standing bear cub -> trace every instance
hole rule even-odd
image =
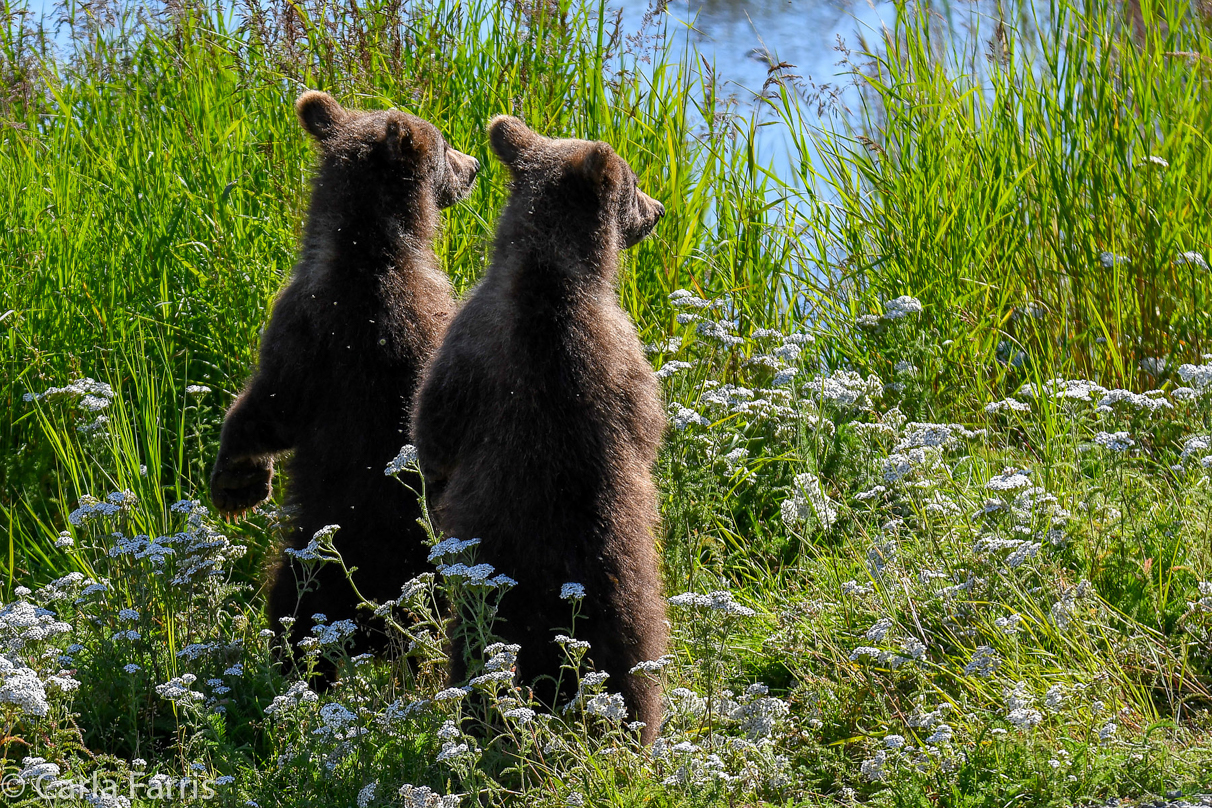
[[[512,174],[512,195],[498,225],[490,268],[451,326],[421,385],[412,430],[437,523],[447,536],[482,539],[479,558],[519,582],[501,602],[496,631],[505,641],[521,645],[516,672],[542,702],[553,706],[570,698],[567,675],[558,694],[555,686],[564,657],[554,638],[571,623],[571,605],[560,597],[563,583],[582,584],[585,594],[575,628],[577,638],[591,642],[590,659],[609,676],[607,687],[623,694],[632,717],[645,722],[644,741],[654,738],[661,718],[660,687],[630,669],[664,654],[668,634],[654,535],[658,519],[651,471],[666,422],[656,379],[643,354],[634,325],[618,303],[615,285],[621,251],[644,239],[664,213],[662,205],[638,190],[633,170],[606,143],[549,139],[535,134],[516,118],[501,116],[489,123],[490,146]],[[452,682],[460,683],[466,674],[463,647],[452,652]]]
[[[364,596],[380,601],[397,596],[405,580],[429,567],[416,497],[383,471],[403,444],[410,442],[410,406],[422,368],[435,351],[454,311],[451,289],[431,247],[440,222],[440,211],[469,195],[479,166],[475,159],[452,149],[431,123],[396,110],[368,112],[343,109],[329,94],[312,91],[299,96],[295,107],[302,126],[317,140],[320,155],[301,252],[289,283],[279,295],[263,335],[257,372],[226,414],[211,480],[212,503],[224,514],[238,514],[270,496],[274,456],[293,450],[288,466],[288,546],[302,549],[323,526],[340,525],[334,541],[349,566],[359,568],[352,578]],[[283,559],[275,573],[267,607],[275,630],[281,617],[299,617],[288,636],[295,642],[310,631],[313,613],[324,613],[329,621],[357,618],[355,593],[340,569],[323,564],[314,587],[299,599],[291,561]],[[362,625],[354,645],[375,650],[383,646]]]

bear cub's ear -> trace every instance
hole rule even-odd
[[[511,166],[527,151],[539,143],[540,137],[526,126],[519,118],[506,115],[498,115],[490,121],[488,128],[491,147],[498,158],[505,164]]]
[[[576,167],[586,179],[598,186],[603,185],[615,177],[615,153],[609,145],[600,141],[595,141],[587,145],[583,151],[574,158]]]
[[[394,119],[389,120],[386,126],[386,133],[388,140],[393,142],[400,152],[404,153],[412,150],[414,145],[414,134],[412,128],[406,121],[402,122]]]
[[[316,91],[307,91],[298,98],[295,105],[297,114],[302,125],[313,137],[322,142],[334,135],[340,123],[348,116],[343,107],[327,93]]]

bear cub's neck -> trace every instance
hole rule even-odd
[[[536,214],[532,201],[514,198],[504,214],[497,231],[493,271],[514,295],[540,299],[547,305],[562,309],[569,306],[583,307],[587,298],[602,304],[617,304],[614,287],[619,265],[619,249],[613,229],[604,223],[588,219],[572,223],[566,221],[548,226],[540,212]]]
[[[391,196],[375,192],[372,188],[343,183],[328,183],[323,175],[316,181],[307,228],[307,241],[327,257],[330,270],[341,283],[356,283],[359,277],[370,279],[387,274],[411,274],[421,270],[433,269],[436,260],[432,246],[437,231],[438,213],[436,206],[416,187]]]

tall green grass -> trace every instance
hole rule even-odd
[[[624,283],[624,298],[650,324],[664,313],[663,296],[695,276],[711,281],[696,263],[714,241],[703,212],[730,192],[726,166],[704,158],[720,136],[701,143],[690,135],[701,78],[662,61],[639,75],[635,55],[620,54],[621,34],[596,7],[441,2],[420,4],[310,5],[246,9],[240,28],[229,28],[219,13],[191,12],[147,22],[125,15],[99,31],[81,9],[75,19],[77,54],[67,61],[42,58],[10,8],[3,27],[3,71],[29,90],[8,103],[0,136],[0,169],[6,178],[0,197],[0,303],[6,312],[3,369],[4,511],[11,573],[54,568],[45,548],[51,500],[67,505],[85,489],[62,483],[61,468],[76,464],[69,448],[49,446],[21,395],[80,372],[121,384],[167,444],[179,419],[180,390],[190,383],[208,384],[215,393],[199,403],[195,421],[204,447],[214,438],[218,418],[247,375],[273,295],[290,269],[305,201],[311,150],[293,116],[292,99],[306,87],[327,88],[352,107],[402,107],[435,122],[455,146],[478,156],[487,167],[471,200],[449,215],[440,250],[458,289],[467,289],[482,270],[493,223],[505,194],[504,176],[487,154],[482,126],[494,114],[513,111],[548,133],[607,139],[638,167],[643,185],[663,199],[678,199],[659,239],[640,250]],[[152,477],[170,488],[196,488],[203,479],[208,452],[148,457]],[[782,307],[754,300],[771,317]]]
[[[968,49],[955,49],[938,17],[907,6],[877,52],[852,57],[853,78],[863,95],[856,122],[848,131],[821,130],[790,87],[774,103],[795,139],[801,183],[822,190],[816,222],[831,253],[827,261],[819,243],[805,243],[801,258],[820,272],[812,285],[822,298],[860,312],[866,291],[887,297],[910,292],[929,304],[950,344],[943,356],[947,385],[1018,383],[1055,374],[1085,375],[1117,384],[1161,387],[1179,362],[1209,350],[1212,319],[1207,261],[1212,249],[1212,163],[1209,23],[1196,6],[1163,0],[1140,3],[1140,26],[1131,25],[1115,4],[1057,2],[1020,8],[998,2],[991,16],[971,15],[976,27]],[[1140,360],[1166,359],[1170,373],[1141,373]]]
[[[57,483],[62,454],[47,446],[22,395],[80,372],[121,382],[152,368],[134,405],[169,438],[180,420],[178,391],[193,382],[214,388],[193,417],[201,448],[210,445],[222,409],[243,383],[274,293],[290,269],[306,197],[310,148],[293,118],[290,102],[305,87],[327,88],[351,106],[403,108],[435,121],[455,146],[478,156],[486,168],[472,199],[447,215],[440,252],[459,290],[479,277],[506,179],[484,148],[483,123],[497,112],[518,113],[543,132],[606,139],[624,155],[670,212],[654,237],[632,254],[622,282],[623,300],[649,338],[676,327],[665,296],[682,285],[729,296],[740,328],[805,322],[842,335],[828,361],[891,375],[854,317],[901,293],[926,301],[942,338],[924,411],[1057,373],[1089,374],[1110,382],[1155,386],[1166,380],[1140,374],[1141,358],[1177,359],[1208,348],[1207,272],[1194,261],[1175,263],[1183,251],[1207,257],[1212,239],[1212,151],[1209,147],[1208,25],[1181,3],[1143,4],[1143,39],[1109,5],[1054,2],[1041,19],[1012,6],[970,41],[987,45],[957,52],[928,8],[906,6],[884,41],[843,68],[863,98],[856,115],[821,119],[794,77],[778,71],[758,108],[741,110],[719,99],[713,74],[691,53],[678,52],[657,17],[645,46],[629,41],[604,3],[435,2],[249,6],[234,18],[219,9],[139,15],[67,6],[72,53],[53,58],[46,37],[9,4],[0,27],[0,68],[10,87],[0,128],[0,310],[3,314],[3,514],[11,571],[56,566],[44,546],[53,501],[78,495]],[[152,477],[172,489],[197,487],[209,458],[204,449],[154,459]],[[781,126],[797,157],[794,177],[772,174],[758,149],[760,128]]]

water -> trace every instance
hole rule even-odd
[[[839,65],[838,40],[857,50],[882,38],[882,28],[895,24],[896,6],[885,0],[701,0],[673,0],[669,3],[670,29],[678,46],[687,41],[716,66],[717,76],[726,82],[739,100],[751,98],[765,83],[770,63],[786,62],[796,67],[789,71],[820,84],[838,82],[846,68]],[[648,4],[642,0],[622,0],[625,27],[634,31],[641,22]]]
[[[668,13],[675,54],[680,54],[687,43],[713,65],[725,95],[732,96],[741,115],[753,110],[772,64],[788,63],[787,73],[800,77],[810,92],[816,90],[833,101],[824,105],[807,104],[805,120],[811,125],[816,115],[822,127],[844,126],[844,117],[855,123],[853,114],[862,102],[850,74],[854,66],[843,61],[843,48],[853,52],[854,61],[863,61],[862,54],[882,52],[886,32],[896,28],[897,6],[888,0],[669,0]],[[945,1],[930,3],[942,40],[956,54],[983,50],[981,28],[986,36],[1002,12],[997,0],[965,0],[961,4]],[[786,180],[791,180],[799,155],[793,154],[789,137],[780,126],[759,128],[757,139],[758,160]],[[606,0],[612,6],[622,6],[624,27],[629,34],[640,28],[650,0]],[[1039,0],[1027,0],[1021,5],[1030,6]],[[809,153],[809,162],[816,162],[817,155]]]
[[[772,66],[783,62],[785,73],[798,76],[811,87],[829,86],[839,91],[841,104],[832,106],[823,114],[838,113],[858,99],[847,74],[852,68],[842,63],[840,45],[861,52],[882,40],[884,27],[895,25],[896,6],[887,0],[671,0],[668,5],[668,21],[674,53],[683,53],[687,44],[713,66],[723,94],[736,100],[736,110],[743,115],[752,111]],[[796,159],[785,131],[778,127],[759,129],[757,145],[758,161],[771,167],[777,175],[789,179]],[[614,0],[623,8],[623,24],[628,33],[638,30],[650,5],[646,0]]]

